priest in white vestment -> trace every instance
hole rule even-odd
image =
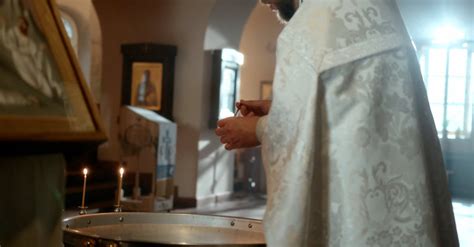
[[[267,176],[268,200],[264,219],[265,233],[268,246],[339,246],[343,247],[374,246],[431,246],[448,247],[459,246],[440,145],[414,50],[394,0],[304,0],[279,36],[277,50],[277,62],[274,80],[273,99],[269,112],[252,110],[252,104],[242,100],[238,106],[245,109],[245,116],[220,120],[216,131],[228,150],[262,144],[263,160]],[[293,0],[263,0],[264,3],[275,4]]]

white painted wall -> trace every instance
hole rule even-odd
[[[242,99],[260,99],[260,82],[264,80],[273,80],[275,64],[275,55],[277,38],[279,34],[284,27],[277,19],[274,13],[270,11],[267,7],[260,4],[257,4],[249,18],[242,34],[240,45],[240,51],[245,55],[245,62],[242,67],[241,78],[241,83],[240,94]]]
[[[204,50],[210,50],[226,48],[232,48],[238,50],[243,29],[249,16],[256,4],[257,0],[217,0],[210,15],[205,37]]]

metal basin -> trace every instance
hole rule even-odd
[[[63,221],[64,241],[65,246],[179,246],[265,246],[262,223],[258,220],[217,216],[159,213],[102,213],[79,216],[68,218]]]

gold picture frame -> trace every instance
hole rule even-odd
[[[105,132],[99,117],[98,111],[87,86],[75,54],[64,29],[62,21],[54,0],[2,0],[0,5],[0,142],[4,145],[9,142],[101,142],[106,139]]]

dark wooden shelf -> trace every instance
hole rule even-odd
[[[104,182],[106,183],[94,184],[90,185],[86,185],[86,194],[91,191],[102,190],[107,189],[111,189],[116,190],[117,183],[108,182]],[[66,188],[66,195],[71,194],[78,193],[82,193],[83,187],[81,186],[76,186],[74,187],[70,187]]]

